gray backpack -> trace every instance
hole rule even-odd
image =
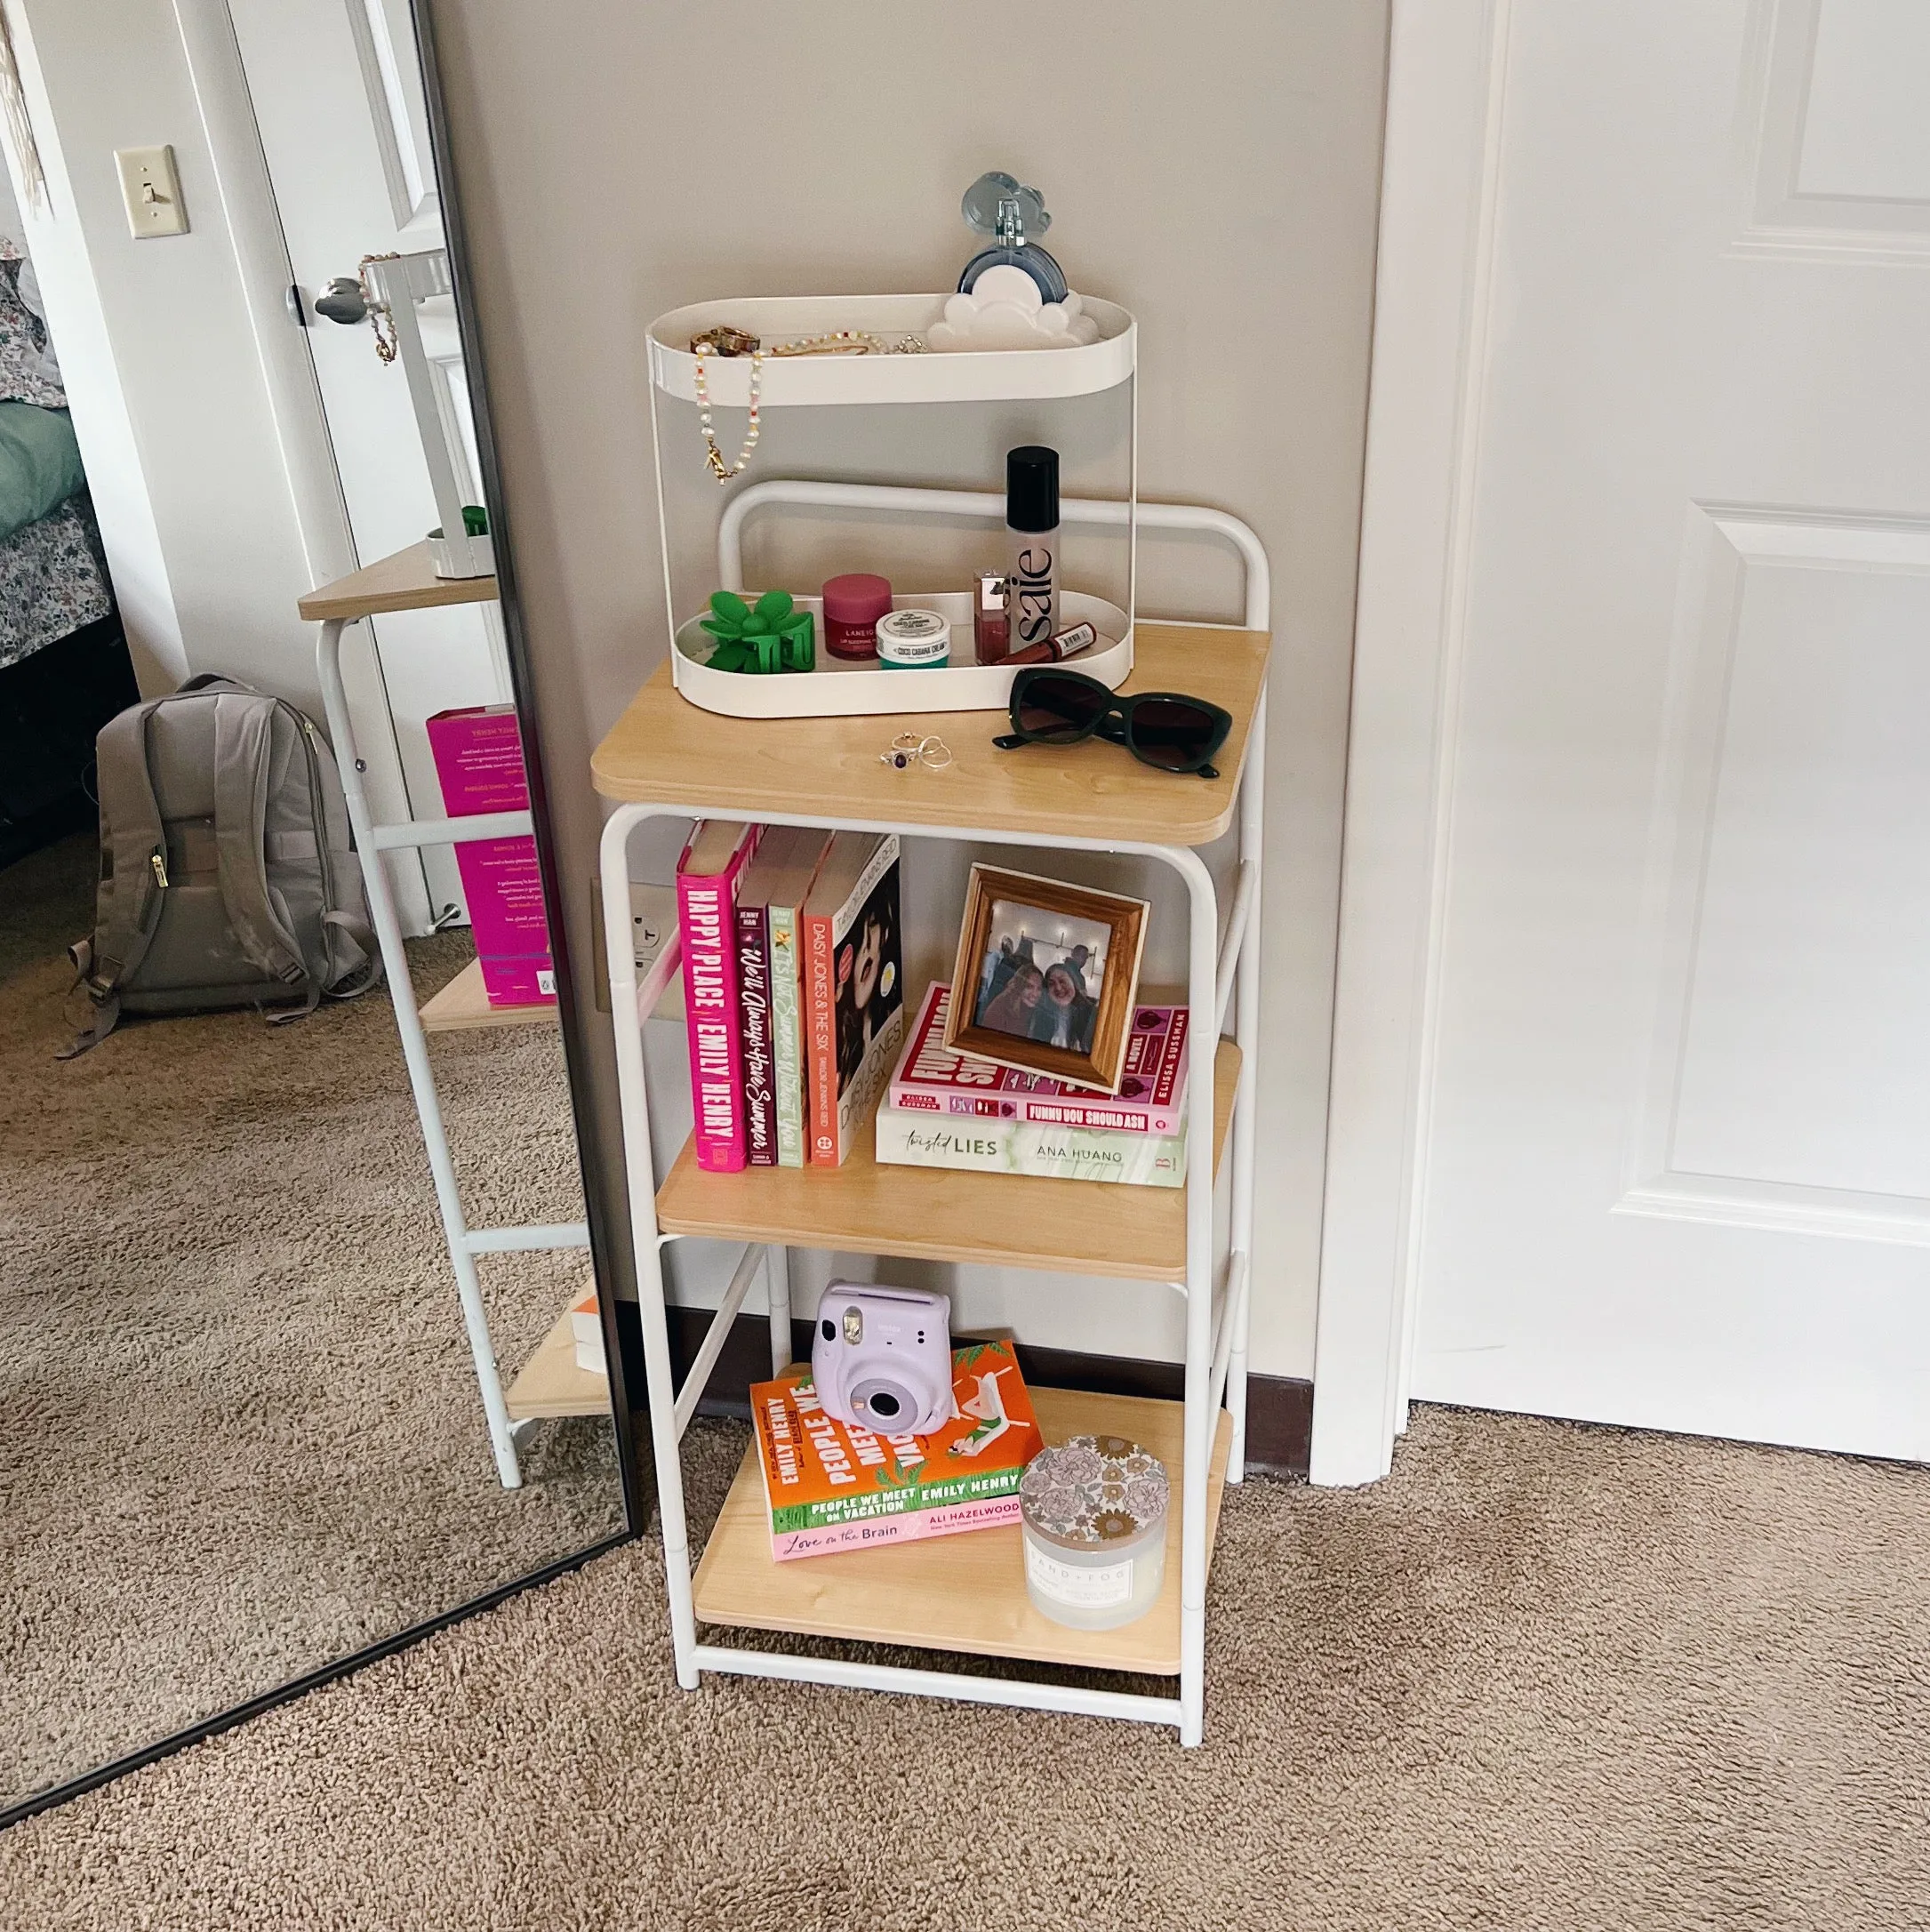
[[[101,854],[94,933],[70,950],[96,1008],[94,1024],[61,1057],[72,1057],[108,1037],[123,1012],[160,1014],[294,1005],[280,1020],[300,1018],[327,997],[351,998],[380,980],[380,958],[369,930],[360,862],[353,848],[335,760],[325,738],[293,706],[212,673],[194,678],[172,694],[129,708],[106,726],[96,738]]]

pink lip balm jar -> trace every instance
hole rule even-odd
[[[823,583],[822,597],[826,647],[832,656],[847,661],[874,661],[877,657],[876,623],[892,610],[892,589],[887,580],[877,574],[856,573],[837,576]]]

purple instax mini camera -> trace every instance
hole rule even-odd
[[[956,1415],[952,1385],[948,1295],[833,1282],[821,1297],[812,1352],[813,1376],[817,1397],[826,1413],[848,1424],[885,1434],[927,1433]]]

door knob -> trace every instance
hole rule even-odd
[[[332,321],[342,325],[356,325],[366,319],[370,309],[362,285],[357,278],[338,277],[332,280],[314,301],[314,310]]]

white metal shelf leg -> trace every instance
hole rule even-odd
[[[637,1271],[639,1311],[646,1375],[646,1404],[651,1428],[677,1679],[685,1690],[699,1687],[692,1572],[667,1319],[635,955],[628,921],[605,921],[621,1105],[623,1151]],[[601,845],[601,869],[605,906],[629,903],[629,840],[635,828],[658,810],[644,804],[620,806],[605,827]]]
[[[1198,1051],[1191,1058],[1189,1140],[1197,1155],[1189,1161],[1186,1193],[1186,1307],[1181,1539],[1180,1732],[1182,1746],[1197,1746],[1203,1739],[1207,1520],[1210,1459],[1217,1424],[1213,1401],[1213,1259],[1214,1184],[1213,1145],[1214,1067],[1211,1051]],[[1185,878],[1190,894],[1189,998],[1190,1035],[1196,1041],[1212,1042],[1217,1031],[1217,899],[1210,873],[1195,851],[1174,848],[1161,854]]]
[[[427,1152],[499,1476],[505,1488],[518,1488],[522,1479],[476,1271],[410,973],[404,942],[385,868],[378,850],[340,667],[340,620],[324,622],[317,643],[317,667],[331,741],[335,750],[375,933],[385,966],[397,1030]]]
[[[1243,864],[1252,864],[1250,904],[1237,969],[1234,1036],[1242,1052],[1242,1071],[1233,1114],[1230,1247],[1246,1257],[1246,1265],[1237,1271],[1237,1303],[1228,1313],[1232,1336],[1225,1400],[1232,1419],[1228,1481],[1236,1485],[1244,1481],[1247,1415],[1246,1386],[1253,1251],[1263,886],[1262,882],[1266,699],[1263,686],[1250,730],[1248,756],[1240,794],[1239,855]]]
[[[773,1378],[781,1376],[792,1362],[791,1325],[792,1318],[789,1247],[773,1243],[765,1248],[765,1263]]]

